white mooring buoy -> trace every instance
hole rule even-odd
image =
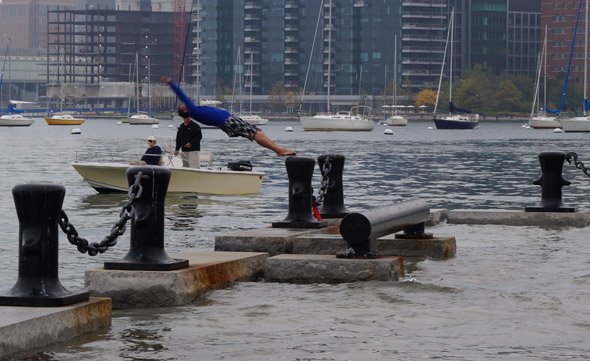
[[[388,128],[384,130],[384,134],[387,135],[393,135],[394,133],[392,129]]]
[[[555,133],[561,133],[564,131],[560,128],[556,128],[552,131]]]
[[[285,128],[285,132],[293,132],[293,128],[289,126]]]
[[[157,124],[153,124],[155,125],[152,125],[152,129],[159,129],[159,126]]]
[[[73,134],[81,134],[81,130],[78,128],[73,128],[75,129],[71,129],[70,133]]]

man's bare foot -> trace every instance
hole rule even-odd
[[[295,156],[296,154],[297,153],[291,150],[284,150],[286,151],[278,152],[277,155],[281,157],[286,157]]]

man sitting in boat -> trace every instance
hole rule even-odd
[[[218,127],[231,137],[236,137],[240,136],[255,141],[260,145],[275,152],[278,156],[292,156],[296,154],[293,150],[287,149],[276,144],[263,132],[257,127],[246,122],[240,118],[231,114],[226,110],[219,108],[204,106],[196,106],[170,77],[162,76],[161,81],[170,86],[183,103],[179,108],[179,116],[185,114],[203,124]]]
[[[129,164],[136,165],[159,165],[160,159],[161,159],[162,151],[160,147],[156,143],[156,136],[150,136],[147,138],[148,146],[145,152],[141,159],[142,160],[132,162]]]

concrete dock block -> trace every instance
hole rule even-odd
[[[446,220],[447,220],[449,211],[447,210],[449,209],[431,209],[430,212],[429,218],[425,223],[426,226],[434,226]]]
[[[302,283],[339,283],[374,280],[387,281],[397,281],[403,274],[403,258],[394,256],[372,259],[337,258],[333,255],[307,255],[281,254],[267,259],[264,269],[264,279],[271,282]]]
[[[107,298],[98,298],[92,297],[87,301],[63,307],[36,307],[0,306],[0,358],[15,353],[35,349],[56,342],[62,341],[111,325],[112,313],[111,300]]]
[[[463,224],[490,224],[516,226],[530,226],[560,228],[568,227],[583,228],[590,225],[590,210],[584,210],[572,213],[550,212],[526,212],[523,210],[504,210],[458,209],[448,211],[448,223]]]
[[[292,253],[292,239],[297,236],[317,232],[317,229],[287,228],[263,228],[259,229],[232,232],[222,236],[215,236],[215,251],[253,252],[265,252],[272,256],[284,253]]]
[[[292,243],[292,254],[305,254],[328,255],[333,255],[346,252],[347,248],[347,244],[340,234],[327,234],[322,233],[318,234],[308,234],[293,238]]]
[[[226,287],[235,282],[255,280],[261,276],[265,260],[269,255],[265,253],[219,252],[205,251],[175,255],[175,258],[189,259],[189,268],[170,271],[137,271],[97,269],[85,271],[85,286],[91,295],[111,297],[114,309],[131,308],[160,307],[178,306],[190,303],[200,295],[210,290]]]
[[[456,253],[456,241],[455,237],[435,237],[428,239],[410,239],[396,238],[395,234],[391,234],[380,238],[371,243],[371,252],[380,256],[395,255],[399,255],[405,257],[419,257],[442,260],[455,257]]]

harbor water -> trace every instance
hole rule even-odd
[[[159,309],[115,310],[111,327],[64,342],[8,357],[13,360],[465,360],[581,360],[590,358],[590,272],[589,229],[484,225],[456,225],[444,223],[427,229],[436,236],[455,236],[457,241],[457,257],[446,261],[406,260],[406,276],[398,282],[364,282],[334,285],[320,284],[301,285],[258,282],[238,283],[226,289],[212,291],[188,306]],[[346,159],[343,178],[346,207],[353,212],[413,198],[425,200],[431,208],[520,209],[540,202],[540,187],[531,183],[540,176],[539,153],[546,151],[575,152],[590,167],[590,134],[561,133],[523,128],[524,122],[482,122],[474,131],[435,130],[431,121],[410,121],[407,127],[393,128],[393,135],[384,134],[385,127],[379,125],[371,132],[304,132],[296,121],[272,121],[261,128],[277,143],[296,150],[299,156],[315,158],[323,154],[343,154]],[[5,160],[0,172],[0,293],[13,286],[18,270],[18,223],[11,191],[15,185],[31,182],[52,182],[67,188],[63,208],[82,237],[97,243],[108,234],[126,200],[126,194],[98,194],[82,180],[70,164],[77,159],[130,161],[145,150],[147,136],[156,135],[160,146],[169,143],[177,131],[163,120],[157,128],[119,124],[115,119],[89,119],[80,127],[81,135],[70,134],[72,127],[48,126],[39,118],[30,128],[0,128]],[[214,164],[224,168],[229,161],[250,160],[256,169],[266,172],[260,194],[248,196],[167,195],[165,212],[165,247],[169,254],[213,249],[215,236],[242,229],[263,228],[288,215],[288,181],[283,159],[243,138],[229,138],[218,129],[203,129],[202,150],[212,151]],[[102,267],[103,262],[122,258],[129,248],[129,233],[120,237],[116,246],[95,257],[79,253],[60,230],[60,280],[70,290],[83,288],[85,270]],[[573,184],[562,189],[565,205],[590,209],[590,178],[566,162],[563,176]],[[317,166],[312,183],[317,192],[320,182]],[[284,132],[289,125],[294,132]]]

